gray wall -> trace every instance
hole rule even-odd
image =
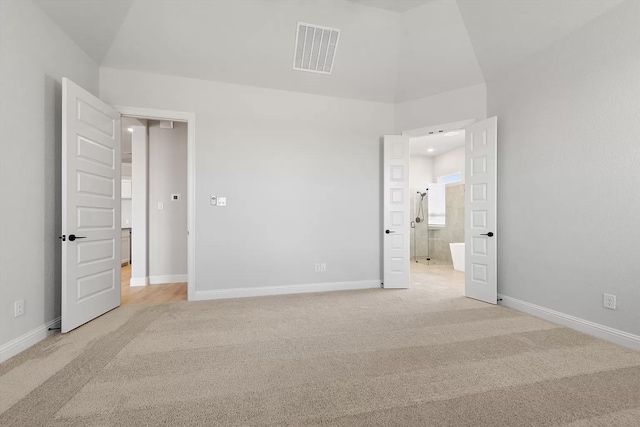
[[[450,91],[423,98],[397,103],[394,110],[396,133],[412,129],[471,119],[481,120],[487,117],[486,84],[479,84]]]
[[[500,293],[554,310],[635,334],[640,334],[640,265],[638,261],[640,235],[640,101],[640,1],[630,0],[487,85],[489,116],[498,115],[498,249],[498,276]],[[618,310],[613,311],[602,308],[602,292],[617,294]]]
[[[148,155],[149,203],[148,227],[149,233],[149,276],[171,276],[187,274],[187,123],[174,122],[174,129],[162,129],[158,121],[148,121],[149,149]],[[181,201],[171,201],[171,194],[181,194]],[[158,202],[164,203],[164,210],[158,210]]]
[[[60,315],[60,270],[61,252],[58,238],[61,221],[61,168],[61,77],[66,76],[96,95],[98,88],[98,66],[30,1],[1,0],[0,6],[0,124],[0,346],[41,326]],[[13,303],[19,299],[25,300],[25,315],[14,319]]]
[[[190,111],[196,114],[195,168],[196,172],[196,250],[196,292],[214,290],[354,281],[378,281],[380,277],[381,220],[378,212],[381,205],[381,135],[394,133],[394,105],[351,100],[107,68],[101,70],[101,96],[107,103],[179,111]],[[210,195],[227,196],[227,207],[210,206]],[[327,263],[327,272],[315,273],[313,263]]]

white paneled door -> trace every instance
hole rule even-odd
[[[409,136],[384,136],[384,148],[383,171],[384,175],[383,214],[383,288],[408,288],[410,281],[410,228],[409,171],[410,151]]]
[[[65,78],[62,83],[62,233],[62,296],[61,331],[65,333],[120,305],[120,253],[121,249],[120,182],[121,149],[120,142],[120,113],[69,80]]]
[[[497,238],[496,234],[497,224],[497,116],[467,126],[466,129],[465,226],[465,296],[493,304],[497,304]]]

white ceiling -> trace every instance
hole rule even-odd
[[[399,47],[399,62],[396,91],[396,101],[402,101],[419,98],[484,82],[483,74],[475,55],[474,49],[455,1],[445,0],[433,0],[402,15],[401,25],[402,31],[402,41]]]
[[[34,0],[48,16],[100,65],[285,90],[382,102],[399,102],[431,95],[483,82],[559,40],[625,0],[262,0]],[[292,69],[296,24],[298,20],[342,30],[332,76],[299,72]]]
[[[109,49],[126,15],[135,0],[34,0],[39,7],[55,22],[87,53],[100,64]]]
[[[432,0],[348,0],[355,2],[363,4],[371,7],[375,7],[391,11],[398,12],[404,12],[422,5]]]
[[[626,0],[479,0],[478,0],[456,0],[469,36],[474,46],[477,58],[486,80],[493,78],[502,71],[546,48]]]
[[[437,156],[451,150],[465,145],[465,131],[463,130],[456,131],[424,136],[410,138],[410,150],[411,156]]]
[[[205,1],[183,0],[179,1],[135,0],[102,64],[108,67],[131,69],[278,89],[376,101],[392,102],[395,98],[399,14],[342,0],[318,1],[241,0]],[[297,21],[340,29],[341,34],[332,75],[323,75],[296,71],[292,68]]]

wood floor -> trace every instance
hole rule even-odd
[[[121,275],[121,305],[136,304],[151,304],[164,303],[187,300],[187,283],[164,284],[134,287],[130,287],[129,282],[131,275],[131,265],[122,266]]]

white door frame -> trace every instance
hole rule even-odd
[[[187,259],[188,266],[187,281],[188,300],[191,301],[195,299],[195,238],[196,234],[195,199],[195,113],[153,109],[137,107],[121,106],[113,106],[119,111],[122,116],[126,116],[151,120],[164,120],[181,121],[187,123],[187,225],[188,230]]]

